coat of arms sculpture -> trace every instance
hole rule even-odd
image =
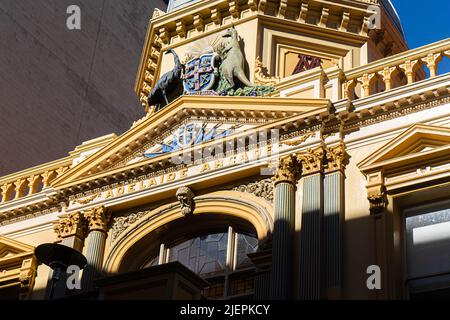
[[[194,55],[188,55],[187,62],[182,64],[173,50],[169,48],[168,52],[174,53],[175,65],[174,69],[168,72],[161,77],[153,89],[148,100],[150,105],[156,104],[155,112],[157,111],[172,101],[181,94],[190,95],[210,95],[233,96],[263,96],[271,93],[276,89],[272,86],[262,85],[256,85],[252,84],[245,74],[244,70],[245,58],[239,43],[240,39],[234,26],[225,31],[225,32],[214,44],[210,45],[202,51]],[[182,93],[178,91],[178,82],[182,84]],[[168,96],[175,96],[169,100]]]
[[[186,93],[191,94],[196,94],[202,92],[207,92],[212,89],[218,76],[218,69],[215,65],[219,57],[217,53],[206,53],[197,58],[194,58],[186,62],[183,77],[182,75],[184,89]]]

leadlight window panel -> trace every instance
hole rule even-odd
[[[434,290],[450,287],[450,208],[433,211],[415,215],[407,216],[405,225],[406,231],[407,278],[410,290],[410,292],[418,292]]]
[[[159,263],[159,253],[158,255],[147,261],[143,266],[143,268],[146,268],[158,265]]]
[[[179,261],[198,274],[204,276],[223,272],[225,270],[226,264],[228,233],[217,233],[199,237],[185,241],[170,248],[168,262]]]
[[[239,233],[237,235],[237,239],[236,262],[236,269],[245,268],[253,265],[251,261],[248,257],[247,254],[255,252],[258,248],[258,239],[251,235]]]

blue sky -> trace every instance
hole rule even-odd
[[[425,1],[419,0],[391,0],[393,3],[400,17],[402,23],[409,47],[412,49],[450,37],[450,0],[429,0]],[[441,64],[439,68],[439,74],[450,72],[450,58],[446,58]]]

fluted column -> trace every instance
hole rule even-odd
[[[298,172],[298,162],[292,157],[288,157],[281,160],[279,167],[273,179],[275,186],[275,208],[274,227],[272,249],[272,257],[270,281],[270,291],[273,299],[279,300],[292,299],[292,274],[293,258],[292,245],[294,229],[295,209],[295,188]]]
[[[103,258],[107,235],[107,228],[110,217],[110,212],[104,207],[100,207],[85,212],[84,216],[88,223],[88,228],[89,232],[88,237],[88,245],[86,254],[87,264],[83,272],[82,285],[83,290],[88,290],[93,288],[93,281],[101,275],[103,262]]]
[[[322,255],[323,259],[322,264],[322,281],[321,286],[323,290],[323,295],[328,299],[340,299],[342,280],[342,226],[344,214],[344,181],[345,177],[344,172],[345,148],[345,144],[340,144],[326,149],[326,158],[327,162],[325,167],[324,186],[324,209],[323,226],[322,230],[323,234]]]
[[[86,225],[83,216],[78,211],[64,216],[63,216],[57,221],[53,223],[54,229],[57,236],[57,242],[82,252],[84,239],[86,232]],[[67,293],[66,282],[67,275],[62,272],[60,279],[56,285],[53,292],[53,298],[55,299],[64,297]],[[51,278],[52,280],[53,271],[51,271],[49,275],[47,294],[49,296],[52,283]]]
[[[303,185],[302,210],[300,242],[299,286],[299,298],[302,300],[312,300],[320,298],[320,291],[321,287],[320,283],[321,273],[321,233],[323,214],[323,167],[324,149],[320,147],[314,150],[310,150],[307,154],[302,154],[298,158],[302,165]]]

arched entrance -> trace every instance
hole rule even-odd
[[[108,273],[123,273],[177,260],[202,277],[206,279],[212,284],[205,294],[210,297],[215,298],[248,294],[253,288],[252,278],[253,266],[246,255],[257,250],[259,240],[263,240],[271,230],[273,223],[273,214],[271,205],[266,201],[253,195],[235,191],[221,191],[195,198],[195,209],[192,215],[182,216],[178,203],[173,203],[159,208],[150,212],[132,225],[116,240],[110,253],[107,258],[105,268]]]

